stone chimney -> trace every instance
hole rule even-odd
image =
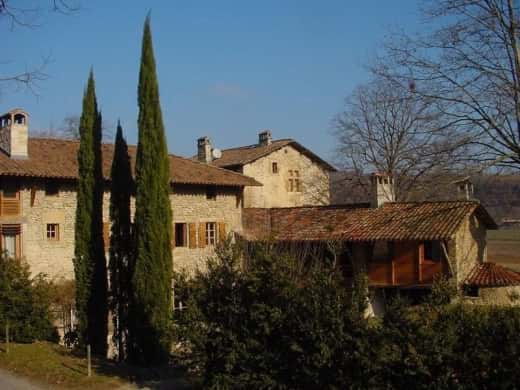
[[[265,130],[259,133],[259,140],[258,142],[260,146],[267,146],[271,144],[272,142],[272,135],[270,130]]]
[[[371,176],[371,207],[377,208],[388,202],[395,202],[395,193],[394,180],[392,176],[388,174],[382,173],[373,173]]]
[[[0,149],[9,155],[9,157],[23,159],[28,158],[28,115],[23,109],[14,109],[5,114],[0,117]]]
[[[198,161],[200,162],[207,163],[211,163],[212,161],[212,148],[210,139],[206,136],[202,137],[197,140],[197,152]]]
[[[454,184],[456,187],[457,200],[473,200],[474,198],[474,187],[469,177],[468,177],[463,178],[463,179],[455,181]]]

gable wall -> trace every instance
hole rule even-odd
[[[243,167],[243,174],[251,177],[262,183],[264,187],[246,187],[244,191],[244,206],[249,208],[253,207],[290,207],[306,205],[328,205],[330,200],[329,191],[329,173],[319,165],[293,147],[288,145]],[[289,192],[289,170],[299,170],[302,185],[302,192]],[[278,174],[272,173],[272,162],[278,163]]]
[[[456,280],[459,285],[465,280],[475,265],[487,261],[486,238],[487,230],[483,223],[473,214],[466,218],[459,228],[455,235],[454,244],[451,251],[456,257],[454,270],[456,274]]]

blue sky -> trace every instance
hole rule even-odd
[[[3,51],[0,75],[35,64],[43,56],[51,55],[52,59],[46,70],[50,78],[41,84],[37,97],[27,92],[4,91],[0,98],[0,110],[4,112],[13,107],[24,107],[31,115],[31,128],[38,129],[59,126],[64,117],[80,113],[82,94],[90,66],[94,67],[99,105],[108,124],[114,124],[120,117],[129,143],[136,143],[137,85],[142,28],[147,11],[151,10],[154,45],[160,85],[161,101],[170,152],[182,155],[194,155],[197,137],[209,135],[215,146],[221,148],[254,143],[260,130],[271,129],[275,138],[294,138],[332,162],[335,141],[331,131],[331,120],[342,108],[343,100],[356,85],[366,80],[365,64],[379,46],[389,30],[402,27],[411,30],[419,29],[418,2],[411,0],[390,1],[302,0],[226,1],[193,1],[159,0],[153,1],[81,0],[82,9],[74,15],[46,14],[41,17],[42,25],[34,29],[15,28],[12,32],[4,21],[0,24]]]

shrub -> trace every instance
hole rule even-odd
[[[205,387],[214,389],[241,388],[259,388],[298,389],[302,388],[367,389],[465,389],[518,388],[520,384],[520,343],[516,340],[520,330],[520,308],[484,307],[450,303],[454,292],[450,283],[444,279],[437,282],[430,297],[417,306],[397,294],[381,319],[366,319],[362,314],[364,299],[359,294],[366,286],[362,281],[357,283],[359,291],[347,295],[340,276],[330,266],[311,264],[303,268],[291,257],[261,246],[245,255],[236,245],[219,247],[217,257],[208,261],[208,272],[198,274],[192,279],[179,275],[176,284],[183,299],[188,302],[187,309],[175,314],[176,336],[185,344],[188,357],[204,376]]]
[[[5,329],[6,321],[9,323],[10,335],[11,340],[18,342],[31,342],[35,340],[45,340],[56,341],[58,336],[52,324],[52,318],[49,310],[51,285],[41,274],[31,279],[27,263],[0,255],[0,320],[1,330]]]

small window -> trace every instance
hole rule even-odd
[[[301,192],[301,182],[300,177],[299,170],[288,170],[289,174],[288,187],[289,192]]]
[[[49,223],[48,225],[47,223],[46,234],[48,240],[57,241],[59,240],[59,224],[53,223]]]
[[[479,287],[475,286],[465,286],[464,289],[464,295],[468,297],[479,297]]]
[[[277,162],[272,162],[272,172],[273,174],[277,174],[278,172],[278,166]]]
[[[206,189],[206,198],[209,200],[216,200],[217,194],[216,187],[214,186],[208,186]]]
[[[186,247],[188,244],[188,237],[187,224],[185,223],[175,223],[175,246],[178,247]]]
[[[215,245],[216,243],[216,223],[214,222],[207,222],[206,225],[206,245]]]
[[[48,196],[58,196],[59,194],[59,187],[57,183],[53,182],[46,182],[45,185],[45,195]]]
[[[17,259],[21,257],[21,249],[20,240],[21,230],[21,226],[17,224],[6,224],[1,226],[1,240],[2,252],[6,254],[8,257]]]

